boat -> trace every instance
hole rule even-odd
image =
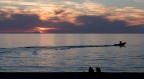
[[[122,47],[126,45],[126,42],[123,43],[115,44],[114,45],[114,46],[118,46]]]

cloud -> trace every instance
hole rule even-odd
[[[37,26],[41,25],[43,23],[38,19],[37,15],[30,15],[18,14],[14,14],[12,19],[8,19],[0,20],[0,33],[2,31],[17,32],[21,32],[28,31]]]
[[[81,23],[81,22],[85,24],[83,24],[78,27],[78,26],[72,23],[68,22],[54,22],[44,21],[40,20],[38,16],[36,15],[31,15],[19,14],[15,14],[17,15],[13,15],[13,19],[12,20],[10,19],[0,20],[0,32],[38,32],[40,31],[36,30],[37,27],[42,28],[54,28],[56,29],[49,30],[46,32],[53,33],[144,33],[143,31],[143,27],[139,26],[140,27],[128,27],[126,26],[126,22],[121,20],[121,21],[119,20],[111,22],[108,21],[110,20],[105,19],[105,16],[91,16],[85,15],[77,17],[76,21]]]
[[[1,3],[10,4],[17,5],[15,6],[2,6],[2,8],[1,12],[5,12],[6,13],[5,18],[8,16],[9,16],[9,19],[12,15],[13,14],[34,14],[38,15],[40,20],[46,21],[49,20],[47,21],[58,22],[64,22],[66,21],[77,25],[81,25],[83,23],[80,23],[76,22],[76,18],[80,15],[97,15],[97,16],[105,13],[106,12],[104,8],[100,8],[103,7],[101,4],[89,2],[85,2],[81,4],[76,2],[67,1],[58,3],[56,2],[48,2],[47,4],[42,2],[41,3],[39,2],[28,2],[20,1],[16,2],[16,0],[15,1],[11,1],[7,0],[8,1],[1,1]],[[20,7],[15,7],[18,5],[23,5],[25,6],[25,9],[21,9]],[[28,7],[26,6],[25,5],[28,5]]]
[[[144,10],[142,9],[137,9],[134,7],[126,7],[122,8],[115,8],[111,13],[111,15],[105,17],[111,21],[120,20],[126,21],[127,22],[129,26],[142,25],[144,25]]]
[[[19,31],[30,32],[36,27],[42,26],[52,28],[52,27],[59,28],[48,32],[77,32],[82,33],[87,32],[85,33],[94,32],[92,33],[101,32],[114,32],[112,33],[121,32],[134,32],[134,29],[138,29],[138,26],[140,29],[144,24],[144,9],[140,9],[133,7],[125,7],[121,8],[115,7],[107,7],[102,4],[96,2],[86,1],[82,3],[69,1],[64,1],[54,2],[47,0],[39,0],[31,2],[27,0],[0,0],[0,4],[4,4],[6,5],[1,5],[0,10],[0,29],[3,30],[13,30],[19,32]],[[133,27],[132,31],[128,31],[127,25],[128,26],[137,26],[137,27]],[[105,28],[106,30],[102,29]]]
[[[19,5],[30,6],[37,5],[37,3],[31,2],[20,0],[1,0],[0,3],[3,4],[15,5]]]

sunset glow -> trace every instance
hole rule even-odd
[[[40,33],[48,33],[49,30],[53,30],[57,28],[53,28],[41,27],[35,27],[35,29],[34,30]]]
[[[144,33],[144,9],[143,4],[144,6],[144,0],[0,0],[0,32],[28,32],[32,33],[34,32],[45,33],[49,32],[54,33],[114,33],[118,32],[125,33]],[[116,30],[121,29],[121,32]],[[56,27],[50,27],[52,26],[58,26]],[[58,28],[60,29],[55,29]]]

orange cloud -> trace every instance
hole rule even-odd
[[[106,13],[107,11],[105,7],[104,9],[104,6],[100,4],[96,3],[89,2],[79,3],[70,1],[66,1],[62,2],[62,1],[58,3],[56,2],[50,2],[44,3],[43,1],[33,2],[27,2],[19,0],[18,1],[17,3],[16,0],[12,1],[8,0],[6,1],[2,0],[4,1],[1,1],[1,3],[10,4],[17,5],[14,7],[23,5],[29,5],[24,7],[26,8],[24,9],[19,9],[21,8],[17,9],[19,8],[13,9],[11,8],[11,11],[10,8],[8,7],[4,7],[2,8],[8,11],[6,12],[10,14],[4,15],[7,16],[11,16],[13,14],[34,14],[38,15],[40,20],[46,21],[57,22],[69,22],[76,25],[80,25],[84,23],[82,23],[77,21],[77,17],[83,15],[96,15],[98,16]],[[10,10],[11,12],[9,13]],[[10,6],[12,7],[14,6]]]
[[[11,19],[13,14],[20,14],[33,15],[33,14],[38,16],[40,20],[44,21],[55,22],[68,22],[74,24],[78,26],[84,24],[84,23],[77,21],[77,17],[85,15],[88,16],[103,16],[107,19],[111,21],[121,20],[127,22],[129,26],[139,25],[143,25],[144,23],[144,10],[142,9],[138,9],[134,7],[129,7],[119,8],[115,7],[115,8],[110,7],[106,7],[102,4],[94,2],[88,1],[86,1],[82,3],[75,2],[69,1],[65,1],[53,2],[49,1],[43,2],[45,1],[39,0],[34,2],[30,2],[22,0],[2,0],[0,3],[1,4],[14,5],[12,6],[1,6],[0,11],[0,19]],[[24,8],[20,7],[23,6],[24,6]],[[139,1],[141,0],[136,0]]]
[[[129,26],[140,25],[144,25],[144,10],[142,9],[137,9],[133,7],[127,7],[123,8],[116,8],[112,11],[110,15],[105,18],[111,21],[119,20],[126,21],[127,22]]]

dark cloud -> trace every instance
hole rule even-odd
[[[28,29],[34,27],[36,25],[41,24],[41,22],[36,15],[29,15],[15,14],[17,15],[12,15],[12,17],[13,18],[9,19],[0,20],[0,29],[11,30],[17,30]]]
[[[49,30],[50,33],[144,33],[144,27],[143,25],[135,26],[127,26],[127,23],[123,21],[115,21],[111,22],[106,19],[102,16],[79,16],[77,19],[78,22],[83,23],[82,25],[78,26],[74,24],[67,22],[59,22],[43,21],[39,20],[38,16],[36,15],[28,15],[20,14],[17,14],[13,15],[11,19],[0,20],[0,32],[3,32],[3,30],[9,30],[13,31],[18,30],[26,30],[31,29],[38,26],[50,27],[59,28],[55,30]]]
[[[60,29],[61,28],[66,29],[61,32],[68,33],[144,33],[143,31],[144,27],[143,29],[144,26],[140,25],[142,26],[127,26],[127,23],[124,21],[117,21],[111,22],[106,19],[102,16],[82,16],[78,17],[77,21],[81,22],[85,23],[84,24],[80,26],[76,26],[72,24],[68,23],[58,23],[57,26],[58,24]],[[57,32],[59,31],[54,31]]]

